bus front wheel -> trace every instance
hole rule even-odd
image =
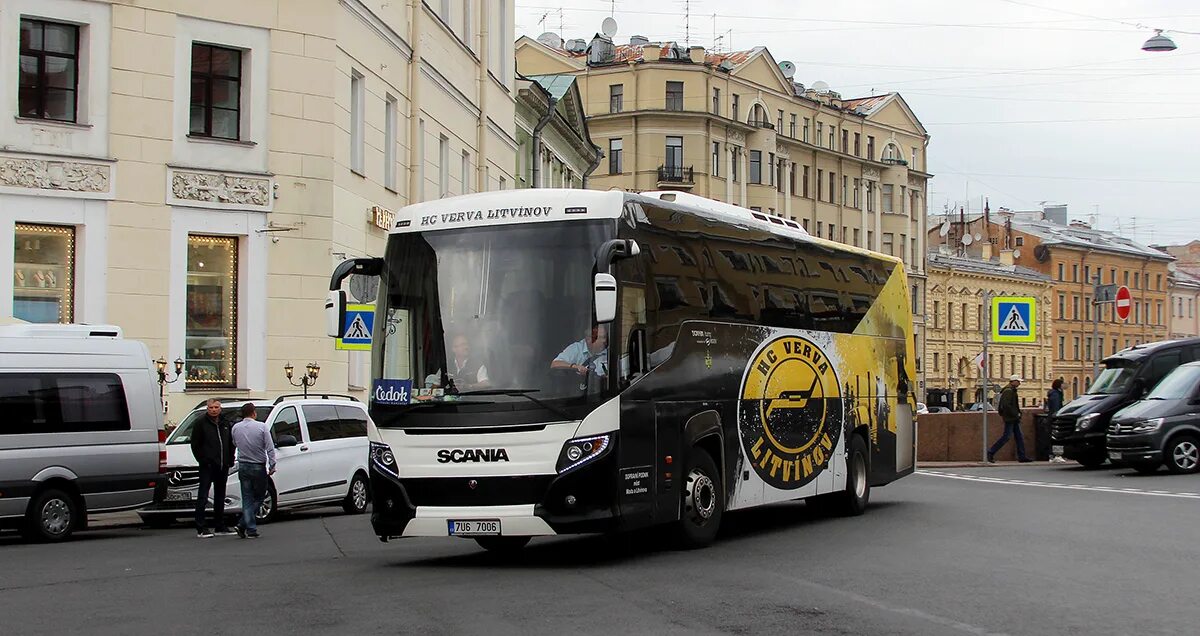
[[[676,540],[683,549],[693,549],[707,546],[715,540],[724,510],[724,498],[720,483],[720,478],[715,462],[707,452],[700,448],[692,448],[689,454],[685,479],[683,485],[680,520],[676,524]]]

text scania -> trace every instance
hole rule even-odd
[[[441,224],[453,224],[474,221],[548,217],[551,213],[551,207],[539,206],[541,207],[522,207],[491,209],[486,211],[478,210],[445,213],[421,217],[420,226],[435,226]]]
[[[440,449],[437,454],[439,463],[493,462],[510,462],[506,449],[487,448],[489,449]]]

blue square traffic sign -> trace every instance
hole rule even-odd
[[[999,297],[993,299],[991,309],[992,327],[991,334],[993,342],[1036,342],[1036,299],[1027,297]]]

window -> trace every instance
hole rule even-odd
[[[875,138],[872,136],[867,136],[867,159],[874,161],[875,159]]]
[[[508,30],[509,4],[508,0],[494,0],[496,8],[497,37],[493,38],[495,48],[494,58],[496,66],[494,74],[501,84],[508,86],[510,78],[511,69],[514,65],[505,62],[505,60],[513,60],[512,56],[508,55],[508,48],[511,44],[511,38],[503,35],[513,33]]]
[[[1088,283],[1092,282],[1091,273],[1091,269],[1089,265],[1084,265],[1084,277],[1083,282]]]
[[[498,189],[503,190],[507,189],[507,182],[504,176],[500,176],[498,179]]]
[[[844,206],[849,199],[848,195],[849,183],[849,179],[846,175],[842,175],[842,184],[841,201]]]
[[[828,174],[828,187],[829,203],[836,203],[836,173],[830,171]]]
[[[918,151],[914,146],[911,150],[911,160],[910,165],[911,169],[916,170],[918,169],[917,163]]]
[[[936,351],[933,355],[933,370],[936,372],[940,370],[939,355]]]
[[[666,167],[676,169],[682,168],[683,156],[683,137],[679,136],[667,136],[665,148],[665,163]]]
[[[623,139],[610,139],[608,156],[609,170],[609,175],[616,175],[622,173],[622,163]]]
[[[856,209],[860,209],[861,205],[860,199],[861,187],[860,179],[857,178],[853,179],[852,207]]]
[[[271,434],[272,440],[277,444],[280,437],[286,435],[290,435],[299,443],[304,443],[304,440],[298,414],[295,407],[286,407],[280,411],[272,425]]]
[[[737,147],[733,147],[731,150],[733,157],[731,164],[732,169],[731,174],[731,178],[733,182],[738,182],[739,178],[739,167],[741,156],[741,149]]]
[[[789,136],[796,139],[797,119],[797,115],[793,112],[790,116],[790,131]]]
[[[802,140],[805,142],[809,142],[809,126],[810,122],[809,118],[804,118],[803,121]]]
[[[70,323],[74,321],[75,241],[75,228],[70,226],[16,224],[14,228],[15,240],[13,279],[13,317],[33,323]]]
[[[1080,360],[1080,337],[1076,335],[1073,339],[1073,360]]]
[[[415,194],[418,201],[425,201],[425,190],[426,174],[425,170],[426,144],[426,137],[425,120],[418,118],[418,137],[417,141],[418,147],[418,155],[421,159],[418,166],[418,182],[420,185]]]
[[[947,328],[952,330],[955,329],[955,324],[954,319],[955,315],[953,302],[949,302],[947,305]]]
[[[364,76],[353,70],[351,76],[351,129],[350,133],[351,145],[351,170],[360,175],[364,174],[364,152],[365,144],[364,109],[365,95]]]
[[[731,112],[731,117],[734,121],[739,119],[739,110],[740,102],[739,97],[736,93],[732,95]]]
[[[867,232],[867,237],[868,245],[873,249],[878,250],[878,248],[875,244],[875,236],[873,231],[869,230]]]
[[[1140,289],[1140,283],[1141,281],[1140,276],[1140,272],[1134,272],[1133,279],[1133,285],[1134,289]]]
[[[1156,274],[1156,284],[1155,289],[1159,291],[1163,290],[1162,289],[1162,274]]]
[[[713,142],[712,147],[712,166],[711,173],[715,178],[720,176],[720,142]]]
[[[1015,236],[1015,245],[1016,247],[1020,247],[1024,246],[1024,237],[1017,236],[1016,238]]]
[[[114,374],[84,373],[0,373],[0,407],[6,415],[0,423],[0,435],[110,431],[126,431],[131,429],[124,388],[119,377]]]
[[[940,328],[940,301],[935,300],[933,303],[933,324],[934,328]],[[856,232],[856,241],[857,239],[857,230]]]
[[[1079,264],[1072,264],[1072,282],[1079,282]]]
[[[761,151],[757,150],[749,150],[749,183],[762,184],[762,165]]]
[[[384,161],[384,185],[388,190],[396,191],[396,182],[397,162],[396,157],[397,135],[397,98],[387,94],[385,105],[385,138]],[[466,172],[464,168],[464,194],[466,191]]]
[[[842,129],[841,134],[841,145],[840,149],[842,153],[847,153],[849,148],[849,131],[845,129]]]
[[[861,134],[855,131],[854,136],[854,148],[853,148],[855,156],[861,156]]]
[[[1072,319],[1078,321],[1080,318],[1080,297],[1077,295],[1073,295],[1072,299],[1073,311],[1072,315]]]
[[[775,172],[774,168],[776,164],[775,161],[775,153],[768,153],[768,162],[766,166],[766,171],[768,175],[768,184],[774,186],[775,184],[774,177],[775,179]]]
[[[1156,301],[1156,325],[1163,325],[1163,305],[1162,301]]]
[[[832,241],[835,240],[835,228],[834,224],[830,223],[828,227],[828,240]]]
[[[467,150],[463,150],[461,157],[461,176],[460,181],[462,194],[468,194],[470,191],[470,155]],[[569,180],[563,187],[571,187]]]
[[[189,133],[193,136],[232,140],[240,139],[240,111],[241,51],[233,49],[204,44],[194,43],[192,49],[190,120]]]
[[[817,190],[816,195],[817,200],[823,200],[824,195],[823,193],[824,189],[823,185],[824,181],[823,173],[825,172],[821,169],[817,169],[816,186]]]
[[[875,202],[875,193],[877,186],[874,182],[868,181],[866,185],[867,192],[866,195],[866,206],[868,212],[875,212],[876,205]]]
[[[1066,360],[1065,349],[1065,336],[1059,336],[1058,343],[1058,359],[1062,360]]]
[[[1059,263],[1058,266],[1058,277],[1057,277],[1060,282],[1065,280],[1065,263]]]
[[[188,235],[187,265],[185,353],[188,387],[208,387],[235,386],[237,382],[237,368],[236,364],[238,323],[238,238],[226,236]]]
[[[806,198],[810,196],[809,191],[809,185],[810,167],[806,165],[803,167],[802,180],[802,196]]]
[[[1116,284],[1117,280],[1117,271],[1115,267],[1110,270],[1110,284]]]
[[[613,85],[610,85],[610,113],[620,113],[623,109],[623,84],[617,84]]]
[[[1066,319],[1066,305],[1065,294],[1060,293],[1058,296],[1058,319]]]
[[[449,139],[444,135],[439,135],[439,171],[438,184],[440,197],[446,197],[449,193]]]
[[[881,196],[882,198],[882,209],[884,213],[894,213],[894,208],[893,196],[894,194],[894,186],[891,184],[883,184]]]
[[[824,231],[823,225],[823,221],[817,221],[817,227],[816,225],[817,233],[816,231],[817,236],[822,236]]]
[[[79,26],[22,18],[20,24],[18,100],[18,117],[70,122],[77,122],[77,102],[79,51]]]
[[[712,96],[712,114],[720,116],[721,93],[720,88],[714,88]]]
[[[777,111],[776,129],[778,133],[782,134],[783,128],[784,115],[784,111],[781,109]]]
[[[882,233],[882,252],[889,255],[894,255],[894,234],[889,232]],[[966,307],[964,303],[963,308],[964,313],[963,318],[963,324],[966,325]]]
[[[824,124],[820,121],[816,121],[816,144],[818,147],[822,144]]]
[[[831,124],[829,128],[828,143],[828,149],[835,149],[835,145],[836,127]]]
[[[1128,287],[1130,284],[1130,273],[1127,269],[1123,274],[1123,284]]]
[[[911,312],[915,315],[920,315],[919,306],[919,288],[916,284],[911,287],[910,297],[911,301]]]
[[[784,192],[785,178],[784,176],[787,162],[781,158],[777,162],[776,169],[777,177],[776,175],[777,190],[782,193]]]
[[[367,420],[365,414],[359,409],[354,407],[337,405],[306,405],[301,407],[304,414],[311,442],[360,437],[366,437]]]
[[[865,247],[861,242],[861,232],[859,228],[856,228],[853,230],[854,234],[854,245],[861,247]]]

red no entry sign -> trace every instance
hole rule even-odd
[[[1120,286],[1117,291],[1115,298],[1115,309],[1117,317],[1123,320],[1128,320],[1131,312],[1132,302],[1132,296],[1129,288],[1125,286]]]

